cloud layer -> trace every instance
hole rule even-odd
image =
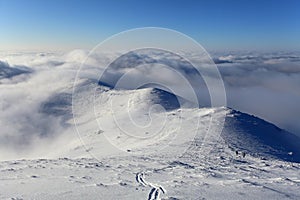
[[[218,53],[213,54],[213,58],[218,67],[223,79],[226,91],[227,99],[227,106],[255,115],[273,123],[278,126],[300,136],[300,127],[299,122],[300,114],[300,108],[299,104],[300,100],[300,53],[294,52],[261,53],[253,52],[236,52],[228,55],[224,54],[218,55]],[[109,69],[102,79],[104,82],[115,85],[119,78],[135,67],[136,72],[130,74],[127,82],[123,82],[123,87],[134,88],[135,83],[140,79],[146,79],[151,75],[151,80],[158,81],[163,78],[168,84],[179,88],[182,83],[175,74],[162,70],[155,70],[154,65],[163,64],[171,67],[184,76],[195,89],[197,86],[197,93],[200,105],[206,106],[210,106],[209,92],[201,76],[196,76],[197,72],[193,68],[193,66],[182,58],[164,52],[158,53],[148,53],[135,51],[122,56],[111,64]],[[146,65],[144,64],[151,64],[150,66],[141,68],[136,68],[136,66]],[[187,87],[182,87],[180,90],[185,91]],[[182,97],[186,97],[185,92]],[[204,66],[203,71],[207,70]],[[200,59],[195,57],[195,60]]]
[[[40,151],[41,155],[47,153],[47,145],[54,141],[56,137],[65,132],[68,128],[65,121],[67,120],[66,116],[70,117],[71,107],[70,109],[72,85],[75,74],[80,62],[74,62],[76,55],[73,51],[74,55],[68,54],[64,55],[42,54],[19,54],[1,55],[0,72],[3,76],[0,77],[0,125],[1,129],[0,136],[0,148],[1,154],[0,159],[7,158],[6,154],[14,154],[29,155],[33,150],[32,148],[38,146],[44,146],[45,153]],[[60,109],[65,109],[63,113]],[[63,108],[58,106],[59,103]]]
[[[12,149],[17,152],[26,152],[30,143],[46,144],[65,133],[74,131],[68,122],[71,117],[71,96],[74,78],[81,63],[87,56],[87,51],[76,50],[66,54],[39,53],[0,54],[0,125],[1,129],[0,136],[0,151],[8,153]],[[264,54],[244,52],[246,53],[220,54],[214,53],[213,57],[221,73],[225,86],[228,106],[238,110],[258,116],[300,136],[300,105],[300,53],[272,53]],[[180,72],[182,78],[187,80],[195,89],[201,106],[210,106],[209,93],[204,81],[191,64],[182,58],[167,52],[157,51],[156,53],[142,52],[132,52],[111,63],[110,67],[105,71],[104,66],[112,61],[110,54],[100,55],[92,55],[83,67],[80,79],[98,81],[101,72],[105,72],[100,81],[113,85],[126,73],[128,77],[122,81],[121,87],[128,89],[135,87],[134,82],[141,82],[146,79],[158,82],[163,80],[162,84],[171,85],[184,97],[188,94],[184,83],[176,73]],[[171,71],[166,68],[156,68],[160,64],[170,66],[175,71]],[[208,70],[204,66],[203,70]]]
[[[296,134],[300,135],[299,117],[300,109],[299,103],[300,101],[300,58],[299,54],[295,53],[257,54],[253,53],[246,55],[230,55],[217,57],[215,60],[220,70],[225,83],[229,106],[248,113],[254,114]]]

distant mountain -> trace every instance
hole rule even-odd
[[[32,70],[28,68],[23,66],[11,67],[8,63],[1,61],[0,62],[0,79],[5,78],[10,78],[21,74],[28,73],[32,72]]]

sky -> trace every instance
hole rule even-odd
[[[205,48],[211,50],[300,50],[300,1],[294,0],[277,0],[267,1],[253,0],[249,1],[243,0],[212,0],[208,1],[198,0],[157,0],[147,1],[133,0],[87,1],[71,0],[47,0],[43,1],[37,0],[0,0],[0,50],[55,50],[90,49],[100,42],[113,35],[125,30],[142,27],[160,27],[173,29],[181,32],[195,39]]]

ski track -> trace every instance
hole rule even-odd
[[[148,182],[145,179],[145,173],[143,172],[141,172],[136,174],[136,181],[143,186],[146,187],[148,186],[152,188],[151,189],[148,195],[148,200],[161,200],[160,195],[161,193],[166,194],[166,191],[162,186]]]
[[[10,161],[0,162],[0,199],[67,199],[96,199],[125,199],[144,199],[151,200],[166,199],[232,199],[233,195],[239,195],[233,199],[300,199],[298,189],[300,184],[299,173],[300,165],[295,163],[292,164],[278,161],[262,160],[249,156],[242,160],[234,155],[227,151],[228,155],[216,163],[217,155],[212,155],[197,163],[190,160],[175,160],[171,158],[150,156],[150,158],[141,156],[125,157],[114,157],[103,159],[102,163],[91,159],[69,159],[65,158],[49,160],[47,159]]]

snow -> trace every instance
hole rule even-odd
[[[44,138],[34,150],[34,154],[23,152],[6,157],[1,151],[0,174],[0,199],[129,199],[163,199],[167,200],[184,199],[300,199],[300,155],[299,151],[300,139],[296,136],[256,117],[224,107],[214,108],[198,108],[188,101],[157,88],[143,88],[135,90],[114,89],[101,85],[96,81],[89,79],[81,79],[78,83],[73,95],[69,81],[65,80],[67,86],[60,83],[51,85],[51,93],[37,99],[41,102],[38,111],[47,116],[51,116],[60,122],[60,132]],[[52,69],[36,73],[32,76],[57,71]],[[19,70],[8,73],[17,75]],[[76,56],[85,57],[77,51]],[[69,70],[68,65],[63,70]],[[57,80],[64,76],[60,74]],[[241,153],[246,153],[244,158]]]
[[[78,129],[85,146],[75,137],[57,151],[52,151],[52,157],[59,156],[65,157],[54,159],[29,159],[5,161],[0,162],[0,199],[135,199],[237,199],[300,199],[299,191],[300,179],[299,172],[300,164],[295,162],[289,162],[270,156],[266,158],[248,152],[253,149],[250,144],[240,149],[236,141],[228,137],[218,137],[217,133],[222,124],[223,116],[228,115],[226,119],[230,118],[240,122],[246,118],[259,124],[255,126],[256,131],[271,125],[254,117],[226,108],[177,108],[166,110],[163,106],[150,109],[159,102],[159,96],[150,87],[138,90],[114,90],[88,83],[87,87],[98,87],[98,93],[94,97],[94,102],[86,96],[86,88],[80,92],[75,100],[79,100],[80,106],[75,113]],[[44,106],[50,113],[57,115],[61,114],[57,103],[66,101],[68,95],[63,94],[51,99]],[[243,137],[242,126],[235,125],[231,122],[225,125],[225,130],[238,130],[239,137]],[[116,127],[113,117],[118,120],[119,126],[127,128],[134,136],[125,134]],[[137,130],[129,125],[128,112],[132,113],[131,117],[140,125]],[[204,140],[208,129],[217,135],[211,135],[216,140]],[[236,156],[233,148],[243,151],[247,151],[246,157]],[[162,122],[166,124],[167,129],[155,133]],[[109,98],[112,98],[114,117],[109,105]],[[260,142],[251,144],[258,148],[263,148]],[[94,115],[101,126],[101,130],[93,119]],[[96,107],[90,106],[95,102]],[[263,152],[266,157],[268,152]]]
[[[262,160],[248,156],[244,159],[238,158],[228,152],[221,156],[220,152],[202,160],[186,162],[186,158],[179,161],[163,155],[139,156],[115,156],[104,159],[100,162],[94,159],[83,158],[79,159],[70,159],[64,158],[51,160],[47,159],[10,161],[2,162],[0,167],[1,175],[1,198],[39,199],[147,199],[153,189],[162,188],[160,193],[161,199],[299,199],[299,186],[300,182],[299,175],[299,164],[270,160]],[[137,175],[139,179],[136,181]]]

